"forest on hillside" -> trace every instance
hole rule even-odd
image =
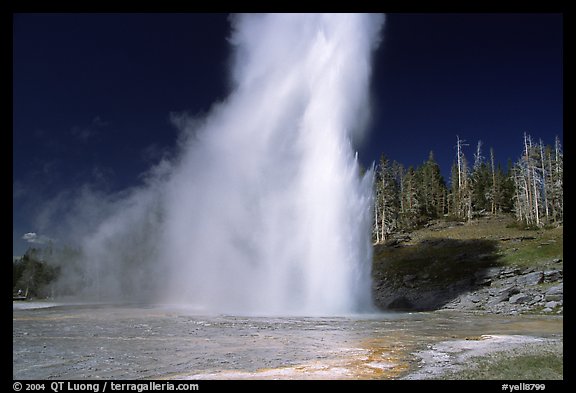
[[[563,153],[560,139],[556,137],[553,145],[545,145],[541,139],[536,144],[530,135],[524,134],[523,144],[519,152],[520,158],[514,163],[510,162],[505,170],[495,163],[494,149],[490,148],[485,158],[481,140],[477,143],[472,162],[468,160],[463,151],[464,141],[457,137],[456,154],[451,170],[451,178],[448,186],[431,150],[427,161],[415,168],[411,166],[406,169],[400,162],[390,161],[383,153],[375,170],[374,219],[372,233],[373,243],[385,243],[394,232],[413,230],[435,219],[444,218],[462,221],[468,221],[480,215],[508,213],[514,214],[520,225],[527,227],[559,226],[563,220]]]

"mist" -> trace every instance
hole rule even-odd
[[[179,152],[150,169],[142,186],[94,201],[90,193],[81,195],[65,222],[79,250],[70,268],[63,268],[58,286],[61,293],[99,300],[140,301],[183,305],[200,312],[238,314],[333,315],[371,310],[371,271],[372,172],[361,173],[353,147],[362,141],[370,116],[369,89],[372,53],[377,49],[384,16],[377,14],[261,14],[231,16],[231,43],[230,94],[223,102],[215,103],[208,114],[200,119],[184,115],[172,117],[180,129]]]

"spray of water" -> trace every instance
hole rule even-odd
[[[177,119],[184,136],[177,159],[158,167],[145,186],[114,202],[113,214],[100,222],[98,229],[83,241],[84,290],[101,295],[142,298],[145,293],[157,301],[185,304],[209,312],[237,313],[329,315],[363,311],[371,306],[371,249],[370,236],[372,181],[371,170],[362,176],[351,144],[361,139],[369,114],[369,85],[371,55],[377,46],[383,15],[317,14],[235,15],[231,20],[233,29],[230,41],[233,48],[232,89],[228,98],[212,108],[208,116],[199,121],[181,117]]]

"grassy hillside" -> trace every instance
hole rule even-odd
[[[391,288],[398,288],[400,293],[412,289],[420,292],[458,287],[460,292],[471,290],[481,281],[482,274],[491,268],[505,269],[516,272],[521,271],[558,269],[562,270],[563,246],[563,227],[547,229],[530,230],[517,227],[514,217],[506,216],[490,216],[464,223],[439,220],[431,223],[425,228],[406,234],[399,235],[384,245],[376,245],[374,249],[373,275],[376,291],[380,289],[390,292]],[[447,299],[454,293],[445,293]],[[549,285],[542,282],[542,286]]]

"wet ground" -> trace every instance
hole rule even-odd
[[[294,379],[397,379],[419,367],[415,353],[442,341],[459,340],[476,340],[483,335],[520,335],[547,338],[562,338],[562,316],[507,316],[467,314],[460,312],[400,313],[337,317],[271,317],[203,316],[183,308],[134,305],[71,305],[43,304],[51,307],[34,308],[39,305],[15,301],[13,311],[13,379],[237,379],[241,378]]]

